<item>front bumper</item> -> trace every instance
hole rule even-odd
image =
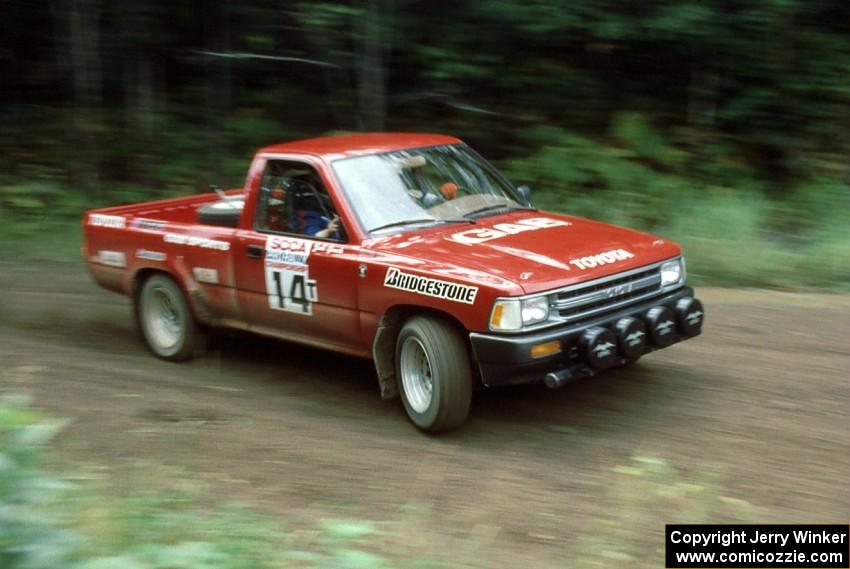
[[[683,299],[693,299],[694,291],[689,287],[684,287],[676,291],[584,322],[518,335],[470,333],[472,349],[484,386],[491,386],[543,382],[553,386],[586,375],[590,375],[602,370],[588,356],[586,345],[589,332],[597,331],[601,328],[617,334],[616,324],[626,317],[638,320],[647,326],[647,338],[654,338],[642,347],[638,356],[701,334],[702,318],[701,304],[697,326],[687,324],[680,319],[688,315],[677,312],[677,305],[681,308]],[[658,312],[657,307],[664,307],[675,316],[676,326],[671,328],[671,335],[661,340],[653,337],[653,315]],[[561,347],[560,353],[538,358],[532,357],[532,347],[559,340]],[[622,364],[637,358],[624,356],[620,348],[609,360],[616,359],[616,363]]]

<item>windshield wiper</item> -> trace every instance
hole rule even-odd
[[[507,204],[498,204],[496,205],[491,205],[482,207],[464,214],[464,217],[468,217],[474,215],[497,210],[505,209],[509,211],[523,210],[534,211],[538,211],[537,208]]]
[[[409,225],[422,224],[426,223],[431,224],[467,223],[474,225],[475,221],[471,219],[461,218],[448,218],[444,219],[430,218],[422,218],[418,219],[404,220],[387,224],[370,229],[369,233],[380,230]]]

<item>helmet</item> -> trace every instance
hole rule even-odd
[[[446,199],[451,200],[456,197],[458,188],[456,184],[452,182],[446,182],[440,186],[440,190],[443,195]]]
[[[286,190],[282,187],[277,187],[272,189],[269,195],[270,199],[275,200],[282,202],[286,199]]]

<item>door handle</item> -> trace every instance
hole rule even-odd
[[[250,258],[261,259],[264,255],[264,251],[263,246],[259,245],[252,244],[247,246],[247,256]]]

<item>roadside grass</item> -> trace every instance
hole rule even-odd
[[[11,219],[7,216],[0,215],[0,260],[25,262],[34,261],[66,261],[83,262],[81,255],[82,231],[79,220],[53,219]]]
[[[285,567],[303,569],[427,569],[481,566],[481,555],[498,535],[473,529],[460,545],[435,551],[435,543],[423,538],[427,511],[410,506],[397,521],[381,522],[358,519],[323,519],[305,529],[288,529],[278,520],[235,504],[209,506],[205,489],[196,484],[187,486],[177,474],[172,481],[184,488],[154,492],[146,485],[118,498],[96,484],[98,475],[53,474],[46,466],[51,442],[67,422],[50,418],[33,409],[25,396],[1,396],[0,401],[0,568],[9,569],[276,569]],[[665,523],[752,523],[758,518],[752,504],[723,494],[723,474],[710,470],[680,471],[661,458],[634,456],[629,463],[613,469],[601,513],[573,541],[574,547],[563,552],[564,566],[574,569],[601,567],[646,567],[663,558],[663,532]],[[158,478],[175,474],[159,469]]]

